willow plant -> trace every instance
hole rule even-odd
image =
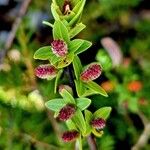
[[[93,101],[87,97],[95,94],[99,94],[107,97],[107,94],[102,87],[92,80],[97,79],[101,75],[102,71],[101,65],[97,62],[93,62],[88,65],[83,67],[80,59],[78,54],[85,52],[88,48],[92,46],[92,42],[82,39],[78,39],[74,38],[86,27],[80,20],[86,0],[52,0],[51,9],[54,19],[55,20],[53,24],[45,21],[43,23],[51,27],[52,27],[53,39],[52,43],[50,45],[42,47],[37,50],[34,55],[34,59],[45,60],[49,62],[48,64],[43,64],[39,66],[35,69],[36,76],[42,79],[55,80],[54,89],[54,93],[60,93],[60,98],[52,99],[46,102],[46,107],[54,112],[54,117],[67,124],[68,130],[62,133],[62,140],[65,142],[77,141],[76,142],[80,150],[82,149],[82,140],[92,134],[97,137],[101,137],[103,133],[103,130],[106,125],[106,121],[111,111],[111,107],[103,107],[99,109],[93,113],[87,109]],[[62,80],[66,82],[62,85]],[[67,79],[69,80],[63,80],[63,78]]]

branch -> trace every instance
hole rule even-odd
[[[138,112],[138,114],[144,125],[145,126],[150,122],[148,120],[142,112]]]
[[[57,122],[53,117],[53,115],[51,111],[47,110],[47,115],[49,119],[53,129],[56,134],[57,138],[60,144],[61,141],[60,138],[60,133],[61,133]]]
[[[74,77],[72,69],[72,66],[71,65],[67,67],[68,79],[69,77],[70,86],[71,86],[73,90],[74,96],[77,96],[75,85],[74,81]],[[97,150],[96,142],[94,138],[93,139],[92,135],[91,135],[87,137],[87,141],[90,148],[90,150]],[[79,149],[78,148],[76,144],[75,146],[75,150]]]
[[[24,133],[20,133],[20,135],[18,136],[20,136],[24,139],[28,139],[29,142],[37,146],[37,147],[41,147],[47,150],[52,150],[50,149],[56,150],[59,148],[55,146],[44,142],[42,141],[40,141],[28,134]]]
[[[77,96],[76,89],[74,81],[74,77],[73,70],[71,65],[70,65],[66,68],[67,70],[66,71],[67,73],[70,85],[72,88],[74,96]]]
[[[93,136],[92,138],[92,135],[89,135],[87,138],[87,140],[90,150],[97,150],[96,142]]]
[[[12,26],[12,28],[9,34],[5,44],[4,49],[1,53],[0,56],[0,63],[2,63],[3,59],[5,56],[8,49],[10,49],[13,43],[17,30],[21,22],[22,18],[25,14],[29,5],[31,1],[32,0],[24,0],[22,4],[18,13],[18,18],[17,16]]]
[[[144,125],[144,130],[140,136],[137,142],[131,149],[132,150],[139,150],[144,147],[147,143],[149,139],[150,135],[150,121],[149,123],[147,119],[144,115],[144,113],[143,115],[140,111],[139,114],[138,112],[139,116],[141,119]]]
[[[143,132],[139,138],[139,139],[135,145],[133,146],[131,150],[139,150],[145,146],[148,141],[148,140],[150,136],[150,123],[146,125]]]
[[[23,4],[22,4],[18,13],[19,14],[17,18],[16,19],[13,24],[12,29],[9,35],[5,45],[5,49],[8,50],[11,46],[15,37],[17,30],[21,22],[22,17],[24,16],[31,1],[32,0],[24,0]]]

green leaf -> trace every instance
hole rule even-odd
[[[79,80],[75,80],[75,84],[77,93],[79,97],[82,97],[83,93],[84,95],[85,89],[84,84]]]
[[[75,80],[75,84],[77,93],[79,97],[85,97],[90,96],[95,94],[99,94],[100,93],[92,89],[90,89],[86,87],[87,85],[82,82],[80,81],[82,80]]]
[[[85,108],[89,107],[90,103],[91,105],[91,100],[87,98],[77,98],[76,100],[77,106],[81,111],[87,109]]]
[[[65,20],[68,22],[70,22],[72,18],[76,15],[73,11],[69,11],[71,12],[67,15],[64,15],[63,18]]]
[[[60,7],[62,7],[64,4],[64,0],[53,0],[54,3]]]
[[[91,121],[93,116],[92,114],[93,113],[88,110],[86,110],[84,111],[85,117],[85,119],[88,124],[90,124]]]
[[[54,93],[58,92],[57,91],[57,88],[58,82],[63,72],[63,70],[60,70],[57,74],[55,81],[55,83],[54,87],[55,85],[54,89]]]
[[[100,49],[96,55],[96,59],[99,63],[100,61],[100,65],[101,64],[104,71],[110,71],[108,70],[112,69],[112,61],[107,52],[102,49]]]
[[[91,112],[89,110],[85,110],[84,112],[85,116],[86,126],[86,135],[89,135],[90,134],[92,129],[91,125],[91,121],[93,116]]]
[[[50,23],[46,21],[43,21],[42,23],[53,28],[53,24]]]
[[[75,144],[78,144],[79,150],[83,150],[82,142],[82,138],[81,135],[77,138],[76,142],[78,142]]]
[[[69,130],[73,130],[73,129],[77,130],[76,126],[72,120],[70,119],[66,121],[66,124]]]
[[[54,113],[54,118],[57,118],[59,114],[59,111],[61,110],[57,111]]]
[[[76,55],[82,53],[88,49],[90,46],[91,48],[92,43],[88,41],[84,40],[83,44],[79,47],[79,49],[75,51],[75,53]]]
[[[73,5],[73,6],[77,5],[77,3],[81,0],[73,0],[71,1]]]
[[[60,19],[59,15],[61,14],[62,14],[58,6],[53,2],[51,5],[51,9],[53,16],[55,20],[60,20]],[[59,12],[59,14],[57,13]]]
[[[60,59],[62,60],[58,63],[57,68],[63,68],[69,65],[70,63],[71,65],[71,61],[72,62],[74,58],[74,54],[72,53],[70,53],[70,54],[65,57],[66,58]]]
[[[92,133],[97,137],[101,137],[102,136],[104,132],[103,131],[99,131],[94,128],[92,128]]]
[[[78,56],[75,56],[73,62],[73,66],[76,78],[79,79],[81,71],[82,71],[82,65],[80,60]]]
[[[92,121],[92,116],[93,116],[91,111],[87,110],[84,111],[86,123],[87,121],[90,125],[91,119]]]
[[[100,94],[97,90],[93,90],[93,88],[89,88],[89,86],[88,86],[86,82],[86,84],[82,82],[80,81],[82,80],[75,80],[75,84],[77,93],[79,97],[85,97],[90,96],[96,94]]]
[[[71,104],[75,104],[75,101],[71,94],[65,89],[63,89],[60,93],[63,98],[63,100],[64,100],[66,104],[71,103]]]
[[[69,41],[70,41],[67,27],[61,22],[63,21],[57,20],[56,20],[54,24],[53,31],[53,35],[54,39],[59,39],[63,40],[67,43],[69,43]]]
[[[77,109],[75,114],[74,115],[71,120],[74,122],[77,127],[81,132],[83,135],[85,134],[86,130],[86,126],[84,118],[82,112],[78,109]]]
[[[73,19],[69,22],[69,26],[75,25],[73,24],[77,22],[78,22],[80,18],[85,4],[86,0],[81,0],[83,1],[78,2],[78,4],[76,4],[76,5],[72,11],[75,12],[77,12]]]
[[[52,65],[53,64],[55,66],[57,65],[55,64],[61,60],[61,59],[62,58],[58,57],[54,54],[52,54],[50,59],[49,59]]]
[[[70,30],[69,34],[70,38],[72,38],[76,36],[78,34],[86,27],[83,23],[78,23],[80,24],[77,24],[74,28]]]
[[[68,47],[70,52],[74,52],[73,53],[78,50],[80,46],[84,43],[84,40],[80,39],[75,39],[71,41],[70,40]]]
[[[97,94],[99,93],[91,89],[86,89],[85,87],[84,94],[83,92],[82,97],[85,97]]]
[[[34,59],[46,60],[50,59],[52,54],[53,54],[50,46],[44,46],[46,47],[42,47],[37,50],[34,54]]]
[[[104,89],[102,87],[96,83],[92,81],[89,82],[85,84],[87,88],[88,87],[90,89],[91,89],[97,92],[97,93],[106,97],[108,96]]]
[[[112,107],[103,107],[99,109],[95,112],[94,111],[93,117],[96,118],[102,118],[106,120],[109,116],[112,109],[110,108]]]
[[[59,110],[67,104],[63,101],[64,100],[60,98],[58,99],[53,99],[46,102],[45,105],[48,109],[55,111],[61,111]]]

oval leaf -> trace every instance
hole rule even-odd
[[[75,51],[75,53],[76,55],[82,53],[88,49],[90,46],[91,48],[92,43],[90,41],[84,40],[83,44],[79,47],[79,49]]]
[[[78,5],[77,3],[73,10],[75,12],[77,9],[77,13],[76,14],[69,23],[69,26],[71,26],[77,22],[79,20],[83,10],[86,0],[81,0],[83,1],[79,1]]]
[[[57,68],[63,68],[69,65],[70,63],[71,65],[71,61],[72,62],[74,58],[74,54],[71,53],[64,58],[58,63]]]
[[[51,6],[51,10],[54,18],[56,20],[60,20],[58,12],[55,10],[59,10],[59,7],[53,2]],[[61,15],[61,12],[60,13]]]
[[[78,56],[75,56],[73,60],[73,66],[76,78],[79,79],[81,71],[82,71],[82,65],[80,60]]]
[[[80,46],[84,43],[84,40],[79,39],[75,39],[73,40],[70,42],[69,43],[69,44],[68,48],[69,46],[69,51],[74,53],[74,52],[78,50]]]
[[[34,59],[45,60],[46,60],[50,59],[52,54],[53,54],[51,50],[51,47],[49,46],[44,46],[46,47],[42,47],[37,50],[34,54]]]
[[[72,95],[65,89],[63,89],[60,93],[63,98],[63,99],[66,104],[71,103],[71,104],[75,104],[75,101]]]
[[[106,97],[108,96],[104,89],[102,87],[96,83],[92,81],[89,82],[85,84],[87,86],[85,87],[89,87],[88,88],[93,90],[99,94],[100,94]]]
[[[89,135],[90,134],[92,129],[91,122],[93,116],[91,112],[89,110],[85,110],[84,112],[85,116],[86,126],[86,135]]]
[[[106,120],[109,116],[112,109],[110,108],[112,107],[103,107],[99,109],[93,114],[94,119],[95,118],[102,118]]]
[[[76,36],[78,34],[86,27],[83,23],[78,23],[80,24],[77,24],[74,28],[70,30],[69,34],[70,38],[72,38]]]
[[[69,37],[68,30],[64,24],[63,25],[62,21],[58,20],[56,20],[54,24],[53,31],[53,35],[54,39],[59,39],[63,40],[67,43],[69,43],[69,39],[70,41]]]
[[[90,103],[91,105],[91,100],[87,98],[77,98],[76,100],[77,106],[81,111],[87,109],[85,108],[89,107]]]
[[[77,109],[75,114],[74,115],[71,120],[72,120],[77,127],[81,132],[83,135],[85,134],[86,130],[86,126],[84,118],[82,112],[78,109]]]
[[[58,92],[57,91],[57,86],[60,78],[63,72],[63,70],[60,70],[57,74],[55,81],[54,88],[54,93]]]
[[[69,120],[66,121],[66,124],[69,130],[74,130],[72,129],[77,130],[76,126],[73,121],[69,119]]]
[[[86,89],[85,88],[83,83],[79,80],[75,80],[75,84],[77,93],[79,97],[83,97],[82,96],[84,93]]]
[[[62,100],[64,99],[54,99],[47,101],[45,104],[45,106],[49,109],[54,111],[57,112],[63,107],[67,104]]]

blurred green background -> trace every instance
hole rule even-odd
[[[108,93],[109,97],[107,98],[100,96],[92,96],[92,106],[89,107],[93,112],[97,109],[103,106],[111,106],[113,110],[110,117],[107,122],[107,125],[104,131],[105,133],[102,138],[97,139],[98,148],[102,150],[130,150],[137,142],[144,129],[145,125],[150,124],[150,9],[149,0],[87,0],[82,19],[83,22],[87,27],[78,37],[89,40],[93,42],[93,46],[87,51],[80,55],[81,60],[84,65],[96,60],[102,63],[103,70],[103,74],[97,81]],[[35,50],[42,46],[49,45],[52,40],[51,28],[42,24],[43,20],[54,22],[50,9],[51,1],[45,0],[31,0],[31,3],[27,7],[25,16],[21,17],[21,22],[18,28],[13,42],[10,48],[6,51],[7,43],[15,21],[19,16],[20,9],[25,0],[0,0],[0,150],[73,150],[73,143],[66,144],[61,141],[58,136],[66,127],[63,123],[53,120],[53,114],[45,109],[44,102],[55,97],[53,93],[53,81],[48,81],[37,79],[34,74],[34,68],[42,62],[33,60],[33,54]],[[146,144],[144,144],[143,150],[150,150],[150,133]],[[88,150],[88,146],[84,140],[84,149]],[[116,47],[114,52],[114,45]]]

